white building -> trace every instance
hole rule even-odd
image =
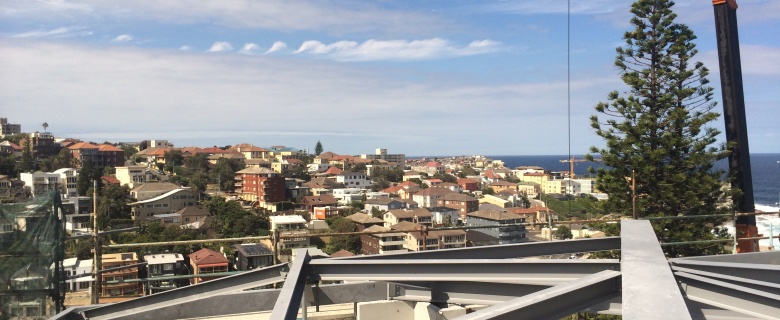
[[[271,230],[273,232],[279,231],[279,236],[299,236],[297,237],[280,239],[279,244],[279,249],[308,247],[309,245],[308,231],[306,221],[301,215],[291,215],[287,216],[270,216]]]
[[[352,202],[357,202],[362,200],[365,193],[365,189],[357,188],[340,188],[332,190],[332,195],[338,200],[339,204],[344,205],[348,205]]]
[[[131,189],[141,184],[149,182],[149,174],[148,169],[144,166],[127,166],[123,167],[116,167],[115,177],[119,180],[121,185],[126,185]]]
[[[92,273],[93,263],[93,259],[81,260],[77,258],[69,258],[63,260],[63,267],[65,275],[68,279],[66,281],[66,287],[68,292],[83,291],[89,291],[93,280]],[[71,278],[78,275],[84,275],[81,277]]]
[[[77,183],[78,179],[79,171],[73,168],[62,168],[57,170],[52,173],[58,174],[60,178],[61,188],[61,194],[65,197],[78,197],[77,187]]]
[[[61,184],[59,173],[39,172],[33,173],[20,173],[20,181],[24,182],[25,188],[29,188],[33,198],[44,196],[51,191],[55,191],[60,192]]]
[[[383,160],[389,163],[395,163],[397,167],[403,169],[405,165],[405,154],[388,154],[387,149],[383,148],[377,148],[374,154],[363,154],[359,156],[364,159],[377,160]]]
[[[344,186],[348,188],[370,188],[372,185],[372,181],[368,178],[367,174],[360,172],[344,172],[335,176],[335,181],[338,183],[343,183]]]

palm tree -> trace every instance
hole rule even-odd
[[[44,127],[44,132],[46,132],[46,131],[49,126],[47,122],[44,122],[42,125],[43,129]]]

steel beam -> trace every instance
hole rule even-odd
[[[771,294],[761,291],[725,282],[682,272],[678,272],[676,275],[687,298],[707,305],[732,311],[763,319],[780,319],[780,295]]]
[[[686,268],[675,266],[671,268],[676,275],[679,272],[685,272],[685,273],[697,275],[734,284],[769,293],[780,295],[780,284],[744,278],[737,277],[715,273]]]
[[[361,260],[321,259],[311,261],[310,278],[321,280],[346,280],[353,281],[360,280],[389,281],[406,283],[411,282],[436,281],[463,281],[525,284],[549,286],[578,279],[605,270],[619,270],[620,266],[618,260],[567,260],[546,260],[512,259],[492,260],[488,259],[446,260],[433,259],[429,260]]]
[[[307,273],[308,265],[311,259],[308,253],[308,249],[303,248],[296,250],[295,259],[291,266],[283,287],[276,302],[270,317],[271,320],[296,320],[298,311],[301,306],[301,299],[303,295],[304,289],[307,279]]]
[[[259,287],[284,281],[283,271],[287,269],[287,264],[282,264],[258,269],[231,276],[171,290],[130,300],[83,311],[84,316],[89,319],[107,319],[123,317],[132,317],[138,313],[162,309],[191,301],[195,301],[224,293]]]
[[[506,302],[512,299],[534,293],[549,288],[549,286],[543,286],[516,284],[496,283],[478,283],[466,281],[454,282],[433,282],[429,283],[424,286],[415,286],[404,284],[391,284],[391,288],[390,292],[395,294],[390,298],[394,300],[415,301],[420,301],[440,303],[459,304],[471,304],[494,305]]]
[[[582,239],[562,241],[534,242],[476,247],[445,249],[384,255],[370,255],[339,258],[331,258],[341,260],[395,260],[402,259],[407,260],[430,259],[470,259],[476,257],[487,259],[499,259],[528,257],[570,253],[603,251],[620,249],[620,237],[605,237],[603,238]]]
[[[757,264],[751,263],[717,262],[690,260],[675,260],[671,262],[672,266],[676,266],[714,273],[755,280],[780,284],[780,265]]]
[[[780,251],[769,251],[767,252],[746,253],[734,254],[728,254],[708,256],[702,256],[668,259],[672,262],[683,261],[702,261],[719,262],[742,263],[763,264],[776,265],[780,265]]]
[[[686,304],[658,241],[649,220],[626,220],[621,223],[621,242],[622,298],[622,314],[624,318],[631,319],[691,319]],[[659,313],[659,309],[665,312]]]
[[[458,318],[462,320],[493,319],[558,319],[577,312],[595,304],[614,298],[620,289],[620,272],[614,271],[603,271],[586,277],[505,302]]]

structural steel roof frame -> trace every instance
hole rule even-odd
[[[297,256],[284,280],[282,272],[285,265],[279,265],[115,304],[103,305],[90,309],[69,309],[70,314],[58,315],[60,319],[139,319],[188,318],[271,311],[272,319],[296,319],[300,306],[383,300],[426,301],[438,303],[487,304],[492,306],[466,316],[462,319],[555,319],[578,311],[618,314],[634,319],[780,319],[780,253],[774,252],[668,259],[664,257],[648,220],[626,220],[621,222],[622,238],[587,239],[454,249],[348,258],[310,259],[304,249],[296,251]],[[540,260],[515,258],[603,250],[621,250],[621,261],[607,260]],[[305,285],[308,281],[345,279],[372,281],[312,287]],[[283,289],[241,291],[263,285],[285,281]],[[392,283],[373,282],[380,279],[397,280]],[[213,304],[220,304],[223,308],[214,311]]]

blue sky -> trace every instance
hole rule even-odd
[[[3,0],[0,4],[0,114],[26,131],[35,131],[44,120],[55,135],[94,141],[136,141],[146,139],[167,139],[179,146],[205,146],[250,143],[261,146],[283,145],[312,150],[319,139],[329,151],[347,154],[371,153],[376,147],[410,155],[513,154],[567,154],[569,146],[567,111],[567,1],[433,1],[145,0],[123,1],[93,0]],[[604,145],[588,126],[593,107],[611,91],[624,89],[613,63],[623,32],[629,29],[630,1],[609,0],[571,1],[571,152],[584,155],[590,145]],[[751,152],[780,153],[780,89],[780,0],[740,0],[738,10],[743,71]],[[711,70],[710,79],[720,101],[720,89],[712,5],[710,0],[679,0],[674,8],[680,22],[688,24],[698,36],[699,60]],[[722,130],[722,119],[711,125]]]

